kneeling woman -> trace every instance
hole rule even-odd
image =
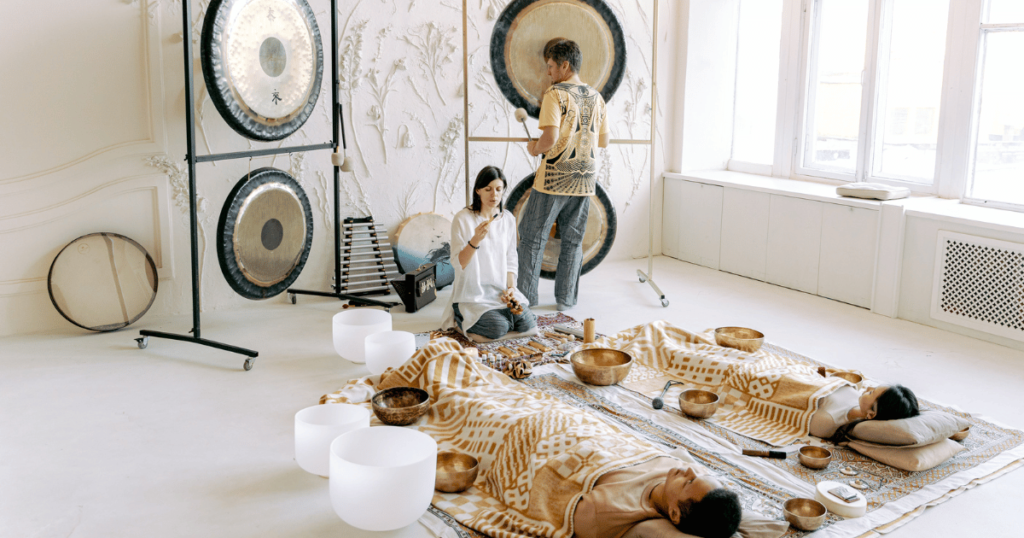
[[[453,219],[451,238],[452,265],[455,273],[451,302],[444,312],[442,327],[448,328],[456,326],[465,333],[472,333],[492,340],[501,338],[510,332],[528,332],[536,327],[536,316],[529,310],[527,298],[516,289],[518,266],[516,221],[513,215],[503,207],[503,197],[507,187],[507,180],[499,167],[487,166],[478,175],[475,183],[472,205],[458,212]],[[508,306],[510,302],[521,307],[514,310]]]

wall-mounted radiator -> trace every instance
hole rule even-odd
[[[931,314],[932,318],[995,335],[1024,342],[1024,244],[1015,243],[939,230],[933,284]]]

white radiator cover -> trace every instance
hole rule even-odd
[[[932,293],[931,315],[933,319],[1024,342],[1024,244],[1003,241],[946,231],[939,231],[937,243]]]

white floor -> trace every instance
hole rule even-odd
[[[300,296],[298,305],[286,304],[283,296],[242,310],[203,313],[203,337],[255,349],[261,353],[252,371],[243,372],[241,356],[185,343],[152,339],[147,350],[139,350],[133,340],[140,328],[184,332],[191,326],[191,315],[165,319],[148,316],[127,330],[108,334],[87,334],[70,325],[61,334],[0,339],[0,537],[214,536],[218,537],[345,536],[367,535],[344,525],[331,509],[326,480],[303,472],[293,461],[293,414],[366,370],[337,357],[331,345],[331,315],[341,308],[338,301]],[[646,261],[606,263],[582,278],[580,304],[569,315],[597,318],[598,331],[608,333],[660,318],[692,330],[738,324],[763,330],[769,341],[837,365],[859,369],[874,378],[909,384],[921,397],[957,406],[1017,428],[1024,428],[1024,353],[931,328],[879,316],[859,308],[660,257],[654,275],[672,303],[663,309],[649,286],[638,282],[634,270],[646,267]],[[894,537],[1023,536],[1015,517],[1024,489],[1024,470],[1018,470],[955,498],[889,535]],[[437,326],[446,292],[426,310],[412,315],[395,308],[395,330],[423,331]],[[552,283],[542,280],[542,312],[553,311]],[[394,536],[424,536],[415,525]]]

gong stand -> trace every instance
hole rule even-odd
[[[651,131],[649,140],[621,139],[610,139],[609,144],[636,145],[646,145],[651,147],[650,170],[648,269],[646,273],[638,268],[637,275],[641,283],[648,282],[658,296],[663,307],[668,307],[669,301],[653,279],[653,246],[654,220],[654,202],[653,189],[655,181],[655,152],[656,120],[657,76],[659,0],[653,0],[654,8],[653,22],[651,108],[652,112]],[[528,142],[530,138],[508,137],[481,137],[469,136],[468,129],[469,122],[468,73],[468,0],[463,0],[463,23],[462,27],[463,43],[463,67],[464,108],[465,126],[464,130],[465,174],[467,205],[472,203],[473,181],[470,176],[469,161],[470,154],[469,147],[470,142]]]
[[[182,7],[184,63],[186,118],[186,155],[188,178],[193,327],[188,335],[147,330],[140,330],[140,337],[135,339],[140,349],[146,349],[150,337],[154,337],[189,342],[247,356],[242,367],[247,371],[251,369],[258,352],[248,349],[201,338],[200,311],[198,228],[196,184],[196,164],[208,162],[328,149],[337,150],[340,138],[342,149],[347,149],[344,136],[341,105],[339,101],[338,42],[337,0],[331,0],[332,46],[332,99],[333,139],[328,143],[196,156],[195,139],[193,56],[191,13],[191,4],[189,0],[183,0]],[[289,289],[287,293],[335,297],[343,300],[348,299],[352,304],[362,306],[372,305],[388,308],[391,304],[337,292],[337,285],[341,280],[341,265],[340,248],[341,242],[340,215],[340,174],[338,166],[334,166],[334,229],[335,247],[334,292],[321,292]]]

